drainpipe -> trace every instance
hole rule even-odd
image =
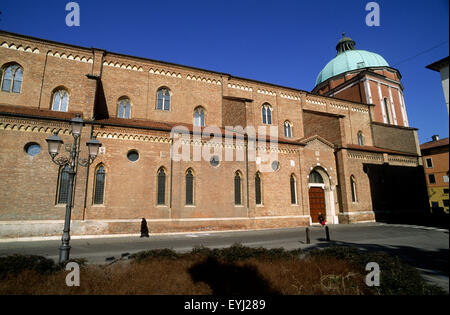
[[[100,73],[98,77],[95,77],[96,83],[94,101],[92,113],[92,118],[90,122],[91,126],[90,134],[90,138],[91,140],[94,134],[95,112],[95,104],[97,103],[98,99],[98,88],[99,80],[101,80],[102,73],[103,67],[103,58],[105,54],[105,52],[103,52],[102,59],[100,63]],[[84,200],[83,213],[82,220],[84,221],[86,216],[87,204],[87,196],[89,180],[90,166],[90,164],[88,164],[86,170],[86,180],[85,187]],[[94,48],[92,48],[92,52],[93,58],[94,61],[92,66],[91,77],[88,76],[89,80],[90,79],[94,78],[94,74],[95,56]]]
[[[48,53],[50,51],[47,51],[44,64],[44,67],[42,75],[41,86],[39,99],[38,108],[39,110],[41,105],[41,100],[43,87],[45,75],[46,67],[47,63]]]
[[[244,143],[246,151],[246,172],[247,190],[247,216],[248,218],[249,206],[249,171],[248,154],[248,136],[244,135]],[[237,140],[237,134],[236,136],[236,142]],[[246,140],[247,137],[247,142]]]
[[[90,165],[91,164],[88,164],[86,170],[86,180],[85,189],[84,200],[83,215],[82,219],[83,221],[85,220],[87,204],[87,194],[89,181]],[[92,138],[94,133],[94,123],[95,117],[93,117],[91,123],[90,121],[91,125],[90,138]]]
[[[170,217],[171,220],[172,216],[172,203],[173,185],[173,157],[172,159],[173,153],[173,135],[171,131],[170,142],[170,197],[169,201]]]

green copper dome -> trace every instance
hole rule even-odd
[[[345,37],[345,33],[344,33],[336,48],[338,52],[337,56],[329,62],[319,74],[316,81],[316,86],[330,78],[349,71],[369,67],[389,67],[389,65],[385,59],[378,54],[362,50],[356,50],[354,47],[355,43],[352,39]]]

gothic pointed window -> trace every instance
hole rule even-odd
[[[262,203],[262,185],[260,173],[258,171],[255,176],[255,200],[257,205],[261,205]]]
[[[292,124],[288,121],[287,120],[284,124],[284,136],[287,138],[292,138]]]
[[[119,98],[118,111],[118,118],[123,118],[127,119],[131,118],[131,103],[129,98],[121,98],[120,100]]]
[[[15,64],[11,64],[11,65],[4,67],[2,73],[1,91],[5,92],[20,93],[21,91],[22,84],[23,78],[23,70],[19,65]]]
[[[59,175],[58,187],[57,192],[57,204],[67,204],[68,200],[69,186],[69,166],[65,166],[60,168]]]
[[[263,124],[268,124],[268,125],[272,124],[272,107],[268,104],[267,103],[262,106],[262,120]]]
[[[357,197],[356,184],[355,177],[352,175],[350,178],[351,186],[352,202],[356,203],[357,201]]]
[[[160,168],[158,172],[157,181],[157,204],[160,205],[165,205],[165,194],[166,178],[166,174],[164,169],[162,168]]]
[[[238,170],[235,174],[234,181],[235,202],[235,205],[242,205],[242,184],[241,175],[239,171]]]
[[[188,169],[188,170],[186,173],[186,177],[185,181],[186,183],[186,205],[194,205],[194,175],[192,169]]]
[[[104,166],[101,163],[96,169],[95,173],[94,192],[94,198],[93,203],[96,205],[100,205],[104,203],[104,198],[105,182],[106,174]]]
[[[290,186],[291,200],[291,204],[293,204],[293,205],[297,204],[297,200],[296,183],[296,179],[294,174],[293,173],[290,177]]]
[[[361,131],[359,131],[357,136],[358,138],[358,145],[362,146],[364,145],[364,141],[363,134]]]
[[[55,90],[53,94],[52,109],[54,111],[68,112],[69,99],[69,95],[66,89],[61,88],[56,90]]]
[[[205,125],[205,110],[201,107],[197,107],[194,112],[194,126],[200,127],[204,127]]]
[[[157,95],[157,107],[155,107],[159,110],[169,111],[170,110],[170,106],[171,96],[169,89],[165,88],[162,88],[158,90]]]

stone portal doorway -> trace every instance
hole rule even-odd
[[[319,223],[318,217],[320,212],[322,214],[327,224],[338,224],[338,219],[335,214],[334,195],[334,186],[332,186],[330,178],[325,169],[321,167],[314,167],[308,177],[309,199],[311,224]]]
[[[321,213],[327,222],[326,213],[325,196],[324,189],[320,187],[310,187],[309,192],[310,214],[312,222],[313,223],[319,223],[319,213],[320,215]]]

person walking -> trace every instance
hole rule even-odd
[[[148,239],[149,235],[149,232],[146,220],[145,218],[142,218],[141,225],[141,237],[140,235],[141,239],[143,237],[147,237]]]

